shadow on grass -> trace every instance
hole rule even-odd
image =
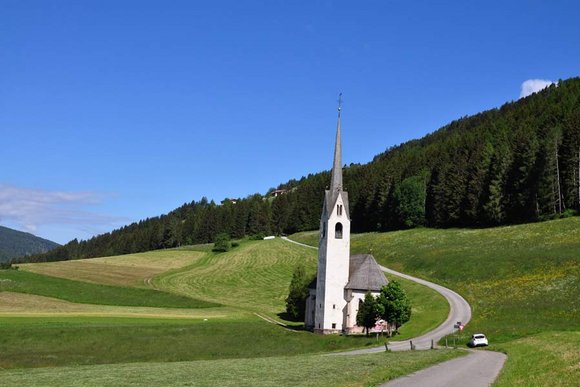
[[[277,313],[277,316],[286,324],[287,324],[286,328],[297,331],[308,331],[305,327],[304,322],[301,320],[294,319],[291,315],[284,311],[284,312]]]

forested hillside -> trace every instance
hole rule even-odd
[[[23,232],[0,226],[0,262],[5,262],[18,257],[34,254],[43,253],[60,246],[60,245],[54,242],[34,236],[32,234]]]
[[[477,227],[529,222],[574,214],[580,210],[580,77],[560,82],[531,96],[479,114],[454,121],[426,137],[390,148],[367,164],[346,166],[344,170],[344,185],[349,193],[353,232],[381,231],[426,225],[432,227]],[[285,194],[272,198],[256,194],[240,200],[225,200],[218,204],[203,199],[186,204],[166,215],[141,221],[86,241],[75,240],[60,248],[46,254],[35,256],[34,260],[59,260],[111,255],[178,246],[182,244],[210,242],[221,232],[236,238],[252,234],[290,233],[318,228],[324,190],[329,183],[329,172],[322,172],[281,184],[278,188],[288,190]]]

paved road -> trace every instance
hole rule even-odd
[[[454,359],[397,379],[381,385],[381,387],[397,387],[418,386],[441,387],[461,387],[465,386],[476,387],[487,387],[496,379],[504,364],[507,357],[505,354],[491,351],[474,350],[467,356]]]
[[[313,249],[318,250],[318,248],[313,246],[302,243],[295,241],[292,240],[286,237],[283,236],[280,238],[288,242],[289,242],[305,247]]]
[[[501,370],[506,360],[506,355],[502,353],[487,351],[472,350],[468,356],[448,361],[407,376],[392,381],[382,386],[447,386],[451,387],[468,385],[473,387],[490,386]],[[471,320],[471,308],[465,299],[454,291],[428,281],[398,272],[388,268],[380,266],[384,272],[419,283],[435,290],[446,298],[450,306],[450,311],[446,320],[434,330],[405,342],[390,342],[389,349],[393,351],[410,350],[410,340],[418,350],[430,348],[432,340],[436,344],[441,338],[455,331],[454,324],[460,321],[465,325]],[[331,355],[352,355],[385,351],[384,346],[337,353]],[[308,245],[293,241],[283,236],[286,241],[310,248],[317,248]]]

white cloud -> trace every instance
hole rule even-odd
[[[81,227],[100,225],[112,225],[121,218],[91,212],[85,209],[86,206],[98,204],[102,201],[103,195],[93,192],[73,192],[37,190],[0,184],[0,221],[17,225],[23,230],[34,233],[39,226],[50,225],[73,225]]]
[[[521,86],[520,98],[524,98],[545,88],[556,82],[548,80],[538,79],[530,79],[523,82]]]

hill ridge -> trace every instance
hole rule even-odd
[[[43,238],[41,238],[29,233],[20,231],[5,227],[0,225],[0,262],[10,261],[12,259],[33,254],[44,253],[61,245],[57,243]]]
[[[427,136],[389,148],[366,164],[352,164],[344,169],[344,182],[351,204],[353,232],[382,231],[409,228],[425,225],[438,228],[453,227],[481,227],[532,222],[573,215],[580,210],[580,78],[571,78],[524,98],[487,111],[453,121]],[[226,233],[235,238],[253,235],[292,233],[318,228],[323,193],[330,180],[329,171],[324,171],[280,184],[277,188],[286,192],[267,200],[258,193],[242,199],[224,199],[219,205],[205,198],[185,204],[167,214],[143,220],[85,241],[74,240],[50,253],[32,257],[32,261],[63,260],[139,252],[188,244],[212,242],[218,233]]]

